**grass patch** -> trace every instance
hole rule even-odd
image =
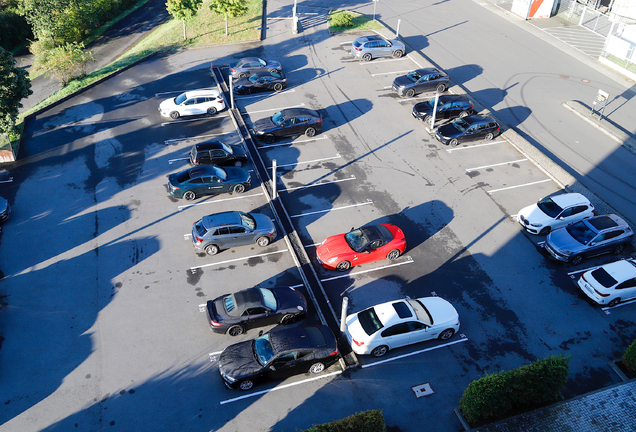
[[[631,72],[636,73],[636,64],[630,62],[624,59],[622,59],[613,55],[610,54],[606,56],[607,59]]]
[[[337,21],[337,15],[346,12],[341,10],[330,11],[328,20],[330,31],[335,32],[354,31],[367,30],[380,29],[385,28],[378,22],[373,20],[371,17],[353,12],[347,11],[349,14],[353,15],[353,25],[348,27],[343,27],[336,25],[334,21]]]

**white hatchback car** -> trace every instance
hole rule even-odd
[[[594,216],[594,207],[586,197],[578,193],[567,193],[545,198],[536,203],[526,207],[519,211],[517,217],[517,221],[529,232],[533,234],[545,235],[549,234],[553,230],[567,226],[584,219]]]
[[[214,89],[208,90],[198,90],[188,91],[179,95],[175,98],[165,100],[160,104],[159,109],[160,114],[164,117],[170,117],[175,120],[181,116],[206,114],[213,115],[222,110],[226,107],[223,97],[218,90]]]
[[[578,284],[582,291],[591,299],[598,304],[603,305],[616,306],[619,302],[631,299],[636,298],[636,259],[623,260],[604,265],[596,269],[585,272],[579,280]]]
[[[454,307],[447,301],[438,297],[428,297],[423,298],[392,301],[371,307],[358,313],[347,316],[345,334],[353,350],[357,354],[365,355],[370,354],[377,357],[382,356],[392,349],[432,339],[446,340],[453,336],[459,329],[460,324],[458,314]]]

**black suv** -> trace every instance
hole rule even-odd
[[[246,153],[242,147],[238,145],[229,145],[219,141],[214,141],[195,144],[191,149],[189,158],[191,165],[204,165],[235,166],[240,167],[246,163],[248,159]]]
[[[466,95],[444,95],[439,97],[435,119],[453,119],[458,117],[462,118],[474,114],[473,104]],[[432,125],[432,116],[435,103],[434,99],[419,103],[414,106],[412,113],[413,117],[418,120],[427,122]]]
[[[483,139],[486,140],[491,140],[501,133],[500,127],[496,121],[490,117],[485,117],[474,115],[458,119],[451,123],[439,127],[436,132],[436,139],[445,145],[456,146],[461,142],[471,141]]]

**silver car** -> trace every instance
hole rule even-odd
[[[237,211],[226,212],[208,215],[193,224],[192,233],[192,239],[196,249],[204,251],[210,255],[214,255],[223,249],[256,243],[263,248],[276,238],[276,229],[271,219],[265,215],[245,213]]]
[[[564,228],[557,229],[548,235],[543,246],[548,253],[553,259],[564,262],[568,262],[574,265],[580,264],[584,258],[611,252],[618,256],[632,240],[634,235],[633,231],[623,219],[614,214],[607,214],[582,220]]]
[[[354,57],[361,58],[366,61],[370,61],[374,58],[381,57],[392,57],[399,58],[403,56],[405,52],[405,45],[398,40],[386,40],[380,36],[374,35],[357,38],[353,43],[351,48],[351,52]]]
[[[234,79],[248,77],[257,72],[273,72],[280,73],[282,70],[282,66],[278,61],[270,60],[266,60],[256,57],[246,57],[238,61],[235,65],[231,67],[230,72]]]

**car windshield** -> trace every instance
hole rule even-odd
[[[270,342],[270,335],[266,334],[254,340],[253,347],[254,353],[259,363],[264,367],[274,356],[274,350]]]
[[[548,197],[538,202],[537,205],[540,210],[547,215],[552,218],[556,218],[563,210],[562,208],[555,203],[552,199]]]
[[[601,284],[604,288],[610,288],[618,283],[605,269],[601,267],[591,272],[592,277]]]
[[[199,221],[195,223],[195,230],[198,235],[202,237],[207,233],[207,229],[203,226],[203,222],[204,221],[200,220]]]
[[[256,229],[256,224],[255,219],[250,215],[242,212],[238,212],[241,218],[242,224],[246,227],[252,230]]]
[[[248,79],[251,83],[253,83],[257,82],[259,77],[258,74],[255,74],[251,75]]]
[[[435,107],[435,98],[434,98],[432,99],[431,99],[427,101],[430,107],[433,108]],[[442,103],[438,102],[438,106],[442,105],[440,104]]]
[[[419,300],[407,299],[407,301],[414,311],[418,320],[424,323],[431,325],[433,324],[433,320],[431,314],[427,309]]]
[[[239,60],[234,67],[235,69],[239,67],[244,64],[244,61],[243,60]]]
[[[582,244],[586,245],[598,234],[587,226],[583,220],[567,227],[566,228],[567,232],[577,241]]]
[[[468,127],[470,126],[465,120],[460,118],[452,123],[455,127],[457,129],[461,132],[465,132]]]
[[[227,180],[227,175],[226,171],[222,168],[214,165],[212,167],[214,171],[214,175],[215,175],[224,181]]]
[[[364,233],[361,229],[351,231],[344,236],[347,243],[351,249],[359,253],[363,248],[368,242],[368,241]]]
[[[229,154],[234,154],[234,152],[231,146],[224,143],[221,143],[222,148]]]
[[[259,288],[260,291],[263,298],[263,302],[264,306],[274,311],[278,309],[278,303],[276,297],[273,292],[268,289],[263,288]]]
[[[372,307],[363,311],[358,314],[358,319],[362,327],[366,334],[370,336],[382,328],[384,327],[378,316],[374,308]]]
[[[234,310],[236,306],[235,305],[234,299],[232,295],[227,295],[223,300],[225,309],[228,314]]]
[[[353,45],[353,46],[357,48],[357,47],[361,46],[361,42],[357,40],[354,40]]]
[[[278,112],[271,117],[273,123],[279,126],[282,124],[285,119],[282,113],[283,112]]]
[[[405,75],[413,82],[417,82],[421,77],[421,75],[417,72],[419,71],[413,71]]]
[[[187,99],[186,94],[187,93],[182,93],[181,95],[177,96],[174,100],[175,104],[178,105],[179,105]]]

